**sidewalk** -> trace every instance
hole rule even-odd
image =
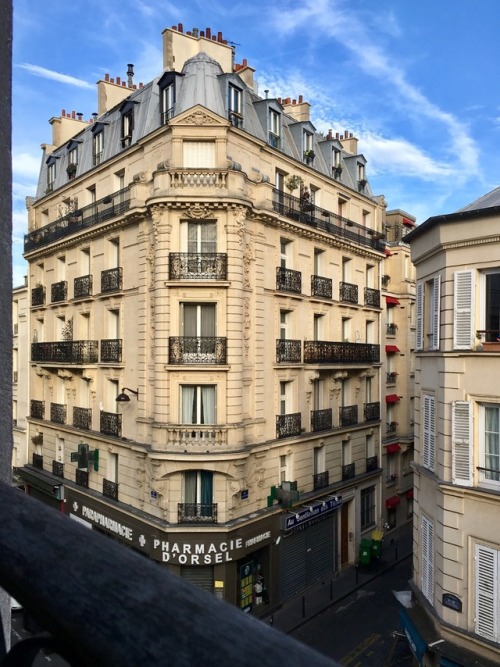
[[[272,614],[260,619],[287,634],[292,631],[333,604],[341,600],[354,591],[362,587],[394,566],[411,555],[413,546],[412,521],[385,534],[382,545],[380,558],[369,565],[350,566],[337,575],[324,580],[304,591],[301,595],[286,602]]]

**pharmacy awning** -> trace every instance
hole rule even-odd
[[[386,453],[388,454],[392,454],[396,453],[401,450],[401,446],[397,443],[393,443],[386,446]]]
[[[385,400],[386,403],[390,404],[399,402],[400,399],[398,395],[394,394],[389,394],[391,395],[386,395]]]
[[[394,297],[390,296],[385,296],[385,300],[387,305],[391,307],[394,306],[399,305],[400,303],[398,299]]]
[[[386,345],[385,348],[386,353],[396,353],[400,352],[399,348],[395,345]]]

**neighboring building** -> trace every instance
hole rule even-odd
[[[27,416],[29,412],[29,318],[30,307],[27,280],[25,277],[25,285],[13,288],[12,301],[13,347],[13,403],[12,407],[13,423],[13,439],[12,462],[13,467],[24,466],[28,461],[28,427]]]
[[[416,299],[416,351],[415,442],[414,587],[417,606],[402,614],[421,665],[498,665],[500,661],[500,390],[497,382],[500,371],[500,280],[500,187],[456,213],[430,218],[407,236],[417,274]]]
[[[164,72],[157,80],[135,87],[131,64],[124,82],[107,77],[98,83],[98,111],[89,123],[73,112],[51,119],[54,140],[45,150],[36,197],[29,201],[29,232],[25,239],[25,256],[29,264],[31,323],[30,463],[19,471],[29,491],[45,492],[46,501],[247,611],[275,605],[358,560],[359,542],[383,524],[380,424],[380,289],[385,201],[373,195],[365,173],[366,161],[351,133],[319,135],[310,120],[308,102],[259,98],[248,63],[234,65],[234,49],[208,31],[183,34],[181,26],[163,31]]]
[[[382,464],[385,474],[385,485],[383,497],[385,512],[384,522],[386,529],[390,530],[413,518],[413,472],[411,466],[413,459],[414,412],[413,408],[415,355],[415,272],[410,255],[410,248],[404,238],[415,226],[415,218],[402,210],[386,211],[386,255],[381,283],[382,287],[382,330],[385,347],[383,351],[382,380],[384,388],[382,398]]]

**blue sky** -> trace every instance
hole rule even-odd
[[[23,238],[27,228],[25,197],[34,194],[41,157],[40,144],[51,142],[50,118],[61,114],[61,110],[82,112],[85,120],[97,109],[96,82],[106,73],[126,79],[127,62],[135,65],[135,82],[147,82],[162,72],[162,30],[182,22],[185,30],[209,28],[235,44],[237,63],[245,58],[254,69],[261,96],[267,88],[271,97],[302,97],[311,103],[311,119],[318,131],[353,132],[359,139],[359,148],[368,160],[367,173],[374,193],[385,195],[389,208],[400,208],[416,216],[418,224],[432,215],[453,212],[499,185],[500,89],[498,84],[500,0],[417,0],[272,0],[212,0],[187,0],[182,3],[157,0],[43,0],[14,0],[13,115],[14,240],[13,245],[14,285],[22,284],[27,268],[22,258]]]

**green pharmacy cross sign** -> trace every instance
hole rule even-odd
[[[91,452],[88,444],[78,444],[78,452],[71,452],[71,462],[77,462],[78,466],[77,465],[78,469],[88,469],[89,464],[93,463],[94,470],[97,471],[99,470],[99,451],[100,450],[96,449]]]

